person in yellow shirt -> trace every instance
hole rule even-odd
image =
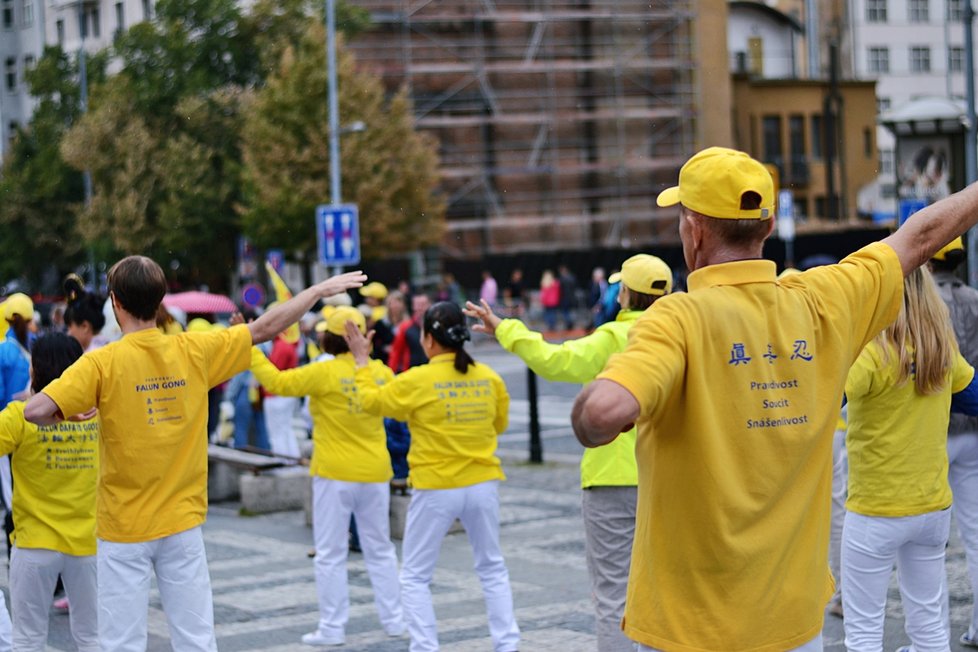
[[[766,167],[743,152],[713,146],[696,154],[680,169],[679,184],[660,193],[659,206],[679,206],[679,233],[688,269],[688,292],[664,297],[633,326],[625,352],[612,357],[606,368],[576,399],[571,416],[575,434],[586,447],[603,445],[638,423],[639,506],[623,628],[642,650],[783,652],[787,650],[820,650],[824,611],[834,587],[828,568],[832,438],[848,370],[866,344],[898,315],[905,275],[928,260],[943,245],[978,221],[978,184],[918,212],[895,233],[848,256],[840,262],[777,280],[775,262],[762,259],[763,243],[773,230],[775,188]]]
[[[915,650],[949,650],[949,634],[942,615],[942,587],[946,580],[944,561],[950,526],[952,494],[948,479],[947,432],[952,405],[974,416],[978,407],[978,390],[971,386],[975,371],[960,354],[947,310],[927,269],[918,267],[905,278],[903,306],[897,318],[864,349],[848,373],[845,389],[848,401],[849,421],[846,440],[849,462],[848,494],[842,544],[843,602],[847,650],[866,651],[882,649],[884,620],[890,576],[895,562],[906,619],[905,629]]]
[[[369,341],[352,322],[347,322],[347,342],[356,362],[356,386],[363,412],[407,421],[413,437],[409,454],[409,482],[413,488],[403,540],[401,577],[402,603],[411,640],[410,652],[430,652],[438,649],[437,626],[429,588],[442,540],[457,518],[467,532],[487,608],[490,634],[494,652],[513,652],[519,648],[519,631],[515,618],[508,572],[499,546],[498,483],[505,478],[496,450],[498,436],[508,425],[509,395],[501,378],[491,369],[474,361],[463,346],[470,337],[461,308],[455,303],[438,302],[423,313],[421,343],[429,362],[406,370],[384,385],[378,385],[369,366]]]
[[[207,390],[249,367],[251,345],[268,340],[294,322],[320,298],[360,286],[366,277],[358,271],[339,275],[307,289],[250,323],[218,331],[164,335],[156,326],[156,314],[167,288],[165,275],[157,263],[143,256],[130,256],[116,263],[108,273],[109,294],[123,338],[84,356],[26,403],[25,419],[43,427],[64,421],[64,417],[98,407],[101,420],[97,501],[99,640],[103,650],[144,650],[146,646],[149,588],[155,574],[174,650],[215,650],[212,597],[201,528],[207,510]]]
[[[349,609],[347,569],[348,546],[347,531],[352,513],[356,519],[364,558],[374,592],[374,599],[382,625],[389,636],[402,636],[405,630],[399,595],[396,551],[390,537],[389,520],[391,461],[387,449],[383,418],[362,411],[354,380],[355,363],[344,338],[346,321],[352,321],[362,333],[366,331],[364,315],[354,307],[338,307],[328,316],[321,342],[325,352],[335,358],[280,372],[257,348],[252,349],[252,370],[257,380],[272,393],[283,396],[310,396],[309,407],[313,422],[313,452],[310,469],[313,480],[313,527],[316,550],[315,571],[320,613],[318,629],[302,637],[302,642],[311,645],[342,645],[345,641],[345,630]],[[390,382],[394,373],[381,361],[372,360],[368,366],[373,381],[380,385]]]
[[[585,531],[585,551],[596,617],[597,648],[599,652],[632,652],[635,646],[621,631],[634,533],[638,475],[635,458],[635,429],[631,428],[606,447],[585,449],[581,462],[582,509]],[[672,290],[672,271],[659,257],[639,253],[623,262],[621,271],[610,276],[610,283],[621,283],[617,300],[621,308],[615,321],[604,323],[588,336],[558,344],[545,343],[541,334],[531,331],[518,319],[500,319],[484,301],[480,307],[470,302],[466,304],[465,314],[482,321],[472,329],[495,336],[503,348],[519,356],[533,371],[547,380],[578,383],[589,383],[604,367],[610,356],[625,349],[629,330],[648,307]]]
[[[48,641],[48,621],[52,595],[60,573],[71,602],[70,630],[77,649],[84,652],[98,651],[95,513],[95,497],[98,468],[99,419],[92,414],[51,426],[38,427],[24,419],[24,402],[12,401],[0,414],[0,454],[12,456],[12,469],[16,490],[13,499],[15,529],[12,536],[13,548],[10,565],[10,588],[13,611],[13,645],[16,650],[43,652]],[[77,339],[61,333],[50,333],[38,339],[32,347],[31,392],[40,392],[84,353]]]

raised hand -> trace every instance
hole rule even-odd
[[[354,358],[358,367],[366,365],[369,361],[369,355],[372,341],[375,331],[371,330],[365,335],[361,332],[357,326],[352,320],[348,320],[345,325],[346,331],[344,338],[347,343],[348,347]]]
[[[314,286],[317,293],[320,298],[329,297],[351,289],[362,287],[367,279],[367,276],[360,270],[337,275],[329,278]]]
[[[479,306],[467,300],[463,313],[469,317],[480,320],[481,323],[472,325],[472,330],[478,332],[482,332],[492,336],[502,320],[499,316],[494,313],[486,301],[481,300]]]

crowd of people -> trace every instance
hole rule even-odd
[[[0,306],[9,327],[0,346],[0,454],[12,455],[0,472],[10,531],[10,615],[0,592],[0,650],[43,650],[57,584],[64,588],[78,650],[142,650],[146,648],[149,589],[155,577],[175,650],[216,650],[211,589],[201,529],[207,510],[207,446],[221,435],[221,401],[234,445],[268,451],[289,463],[308,465],[313,487],[314,570],[320,618],[302,642],[311,646],[344,645],[349,611],[347,564],[350,548],[362,549],[381,626],[390,637],[409,636],[411,652],[439,650],[437,621],[430,588],[442,540],[457,519],[469,536],[494,652],[513,652],[521,646],[509,574],[500,546],[498,436],[508,428],[510,394],[500,376],[466,350],[473,331],[490,336],[547,380],[584,384],[570,418],[584,452],[580,466],[585,547],[599,652],[646,650],[820,651],[825,608],[843,617],[847,650],[881,651],[887,587],[895,564],[913,651],[949,650],[951,637],[944,558],[953,511],[964,541],[974,591],[978,591],[978,407],[978,294],[955,275],[964,258],[961,234],[978,221],[978,186],[924,208],[890,236],[833,264],[779,276],[760,250],[773,229],[774,187],[766,168],[742,152],[712,147],[693,156],[657,202],[678,208],[689,291],[673,292],[674,270],[650,253],[631,256],[611,276],[594,269],[587,301],[593,331],[555,344],[525,323],[528,295],[518,269],[503,288],[486,271],[477,301],[466,302],[450,274],[431,296],[403,287],[393,290],[359,272],[340,274],[272,304],[259,315],[235,315],[225,325],[198,318],[183,325],[162,304],[168,286],[160,265],[142,256],[127,256],[109,270],[107,300],[88,291],[77,277],[66,279],[65,331],[38,332],[30,298],[12,294]],[[544,276],[539,295],[546,330],[573,325],[577,280],[565,266]],[[399,564],[388,521],[392,488],[408,486],[411,495]],[[312,458],[299,446],[302,405],[308,411]],[[978,614],[958,642],[978,648]]]

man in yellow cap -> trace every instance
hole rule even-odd
[[[155,574],[174,649],[185,651],[217,650],[213,621],[213,602],[201,527],[207,513],[207,389],[248,368],[252,344],[266,341],[292,324],[320,298],[360,286],[367,278],[359,271],[335,276],[297,294],[252,322],[217,331],[164,335],[156,326],[156,313],[168,286],[160,265],[143,256],[129,256],[113,265],[107,276],[113,309],[124,336],[120,340],[82,356],[57,379],[29,399],[23,413],[29,422],[47,426],[98,407],[101,423],[97,501],[99,637],[102,650],[143,650],[147,644],[149,586]]]
[[[761,259],[763,243],[773,230],[774,186],[765,166],[741,151],[711,147],[693,156],[680,170],[679,185],[659,194],[659,206],[679,206],[679,231],[688,268],[688,292],[663,298],[632,327],[627,348],[577,397],[571,418],[577,437],[586,447],[603,445],[638,423],[639,510],[623,628],[640,649],[746,651],[820,650],[824,611],[833,587],[827,561],[831,486],[832,437],[848,369],[866,343],[897,315],[902,302],[904,275],[928,260],[938,249],[978,221],[978,185],[924,208],[887,239],[867,246],[837,263],[778,280],[774,262]]]
[[[638,475],[635,457],[635,429],[631,428],[606,447],[586,449],[581,464],[582,512],[585,529],[586,557],[595,609],[598,652],[632,652],[635,646],[622,633],[620,625],[624,610],[635,523]],[[660,258],[646,254],[638,254],[624,261],[620,272],[610,276],[610,283],[621,282],[618,298],[621,309],[615,321],[604,323],[587,336],[557,344],[545,343],[541,334],[529,330],[519,319],[501,319],[484,300],[480,306],[468,302],[464,313],[482,321],[472,329],[495,336],[504,348],[520,357],[536,373],[547,380],[577,383],[589,383],[603,368],[611,356],[625,348],[629,331],[645,310],[672,290],[672,271]]]
[[[957,414],[951,414],[948,432],[948,479],[953,495],[953,514],[964,544],[973,596],[978,595],[978,418]],[[974,367],[978,363],[978,291],[964,283],[954,272],[966,260],[966,254],[962,238],[958,237],[931,257],[929,265],[941,296],[948,307],[953,327],[962,356]],[[961,645],[978,648],[978,605],[973,605],[968,629],[958,638]]]

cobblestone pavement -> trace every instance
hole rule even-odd
[[[475,346],[475,357],[501,372],[513,396],[510,428],[499,440],[508,480],[501,485],[501,540],[510,574],[524,651],[585,652],[595,648],[580,517],[577,461],[582,453],[569,428],[569,407],[579,387],[540,382],[540,408],[546,464],[526,465],[528,406],[525,391],[526,372],[521,362],[488,343]],[[236,503],[212,504],[204,531],[213,586],[218,645],[222,651],[268,650],[276,651],[312,649],[298,643],[302,634],[314,629],[318,618],[311,558],[306,557],[313,538],[299,511],[250,517],[239,516]],[[451,534],[444,541],[432,587],[442,649],[446,652],[487,652],[492,649],[487,634],[485,610],[465,534]],[[352,554],[349,566],[351,612],[345,651],[406,652],[408,639],[388,639],[378,621],[372,601],[372,593],[361,555]],[[971,600],[963,551],[955,538],[947,551],[951,593],[952,650],[962,650],[956,640],[968,622]],[[884,651],[907,644],[895,582],[891,587]],[[164,616],[155,589],[151,601],[149,651],[170,650]],[[72,650],[65,615],[53,615],[49,649]],[[826,651],[844,650],[841,620],[827,615],[824,635]],[[0,586],[6,586],[6,567],[0,570]]]

